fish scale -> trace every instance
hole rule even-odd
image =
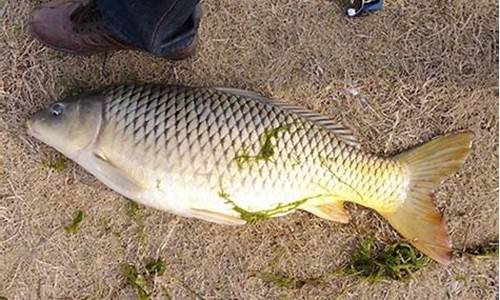
[[[188,126],[190,119],[188,111],[194,111],[195,107],[200,107],[194,102],[207,101],[211,106],[210,112],[215,112],[206,119],[212,143],[210,145],[216,149],[211,149],[215,154],[213,162],[218,165],[230,164],[244,143],[235,138],[239,131],[250,131],[248,140],[246,144],[250,146],[250,151],[254,153],[259,150],[259,146],[263,132],[271,126],[278,126],[285,118],[285,114],[278,115],[275,108],[262,105],[252,105],[235,96],[227,97],[225,102],[217,97],[217,93],[206,91],[199,91],[201,97],[187,97],[183,95],[181,90],[177,90],[169,96],[177,101],[172,101],[167,111],[176,113],[169,113],[173,119],[168,118],[164,125],[167,133],[173,125],[177,140],[167,144],[167,146],[166,152],[172,151],[177,154],[172,158],[179,161],[191,161],[198,157],[188,155],[188,160],[180,153],[189,153],[189,149],[195,145],[200,148],[197,153],[202,151],[201,145],[196,143],[200,136],[205,136],[205,131],[190,135],[190,131],[197,130],[202,126]],[[217,171],[223,181],[225,177],[232,183],[238,177],[242,175],[244,180],[251,179],[252,174],[270,174],[261,185],[270,187],[279,186],[290,188],[294,184],[289,181],[280,182],[284,176],[289,170],[281,170],[275,167],[278,162],[265,162],[249,162],[249,172],[243,172],[237,168],[231,167]],[[145,93],[141,96],[141,92],[148,89],[138,88],[137,91],[123,90],[113,90],[108,98],[110,107],[125,104],[123,98],[129,97],[132,102],[140,102],[144,106],[155,106],[150,104],[160,97],[154,97],[155,93]],[[124,119],[132,118],[131,122],[138,123],[144,122],[146,113],[140,104],[134,109],[128,109]],[[280,156],[294,149],[297,145],[290,145],[290,138],[285,134],[278,144],[279,148],[277,152]],[[240,123],[240,130],[228,127],[239,122],[244,114],[232,113],[242,106],[250,108],[245,123]],[[105,115],[105,120],[109,121],[115,116],[120,123],[120,114],[113,115],[113,110],[106,110],[112,114]],[[173,167],[186,172],[190,166],[177,163]],[[310,138],[315,139],[321,138],[321,134],[315,131]],[[134,137],[140,142],[144,135],[135,133]],[[251,123],[259,119],[262,123],[257,126]],[[255,170],[253,165],[260,166],[261,170]],[[269,117],[265,118],[259,117],[268,113]],[[134,108],[134,106],[127,103],[127,108]],[[161,155],[163,151],[158,151],[156,155]],[[297,157],[304,158],[300,153]],[[169,140],[168,134],[164,139]],[[160,99],[167,99],[166,95]],[[161,118],[161,114],[154,114]],[[240,120],[235,120],[238,115]],[[159,109],[163,105],[157,105]],[[290,165],[285,161],[284,165]],[[288,116],[289,121],[293,119]],[[205,123],[201,119],[201,124]]]

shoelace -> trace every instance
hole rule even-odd
[[[125,48],[126,46],[111,36],[105,29],[102,16],[98,10],[94,1],[80,7],[72,14],[71,19],[75,26],[74,28],[75,32],[82,35],[82,39],[88,44],[98,47],[103,46],[114,46],[118,48]]]
[[[104,26],[100,12],[97,9],[96,5],[94,1],[86,5],[83,5],[76,10],[71,17],[72,22],[76,25],[74,30],[79,33],[85,34],[92,33],[99,33],[104,32]]]

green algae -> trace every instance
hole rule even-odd
[[[275,154],[275,147],[273,144],[272,140],[278,138],[278,134],[285,131],[289,131],[293,124],[287,124],[270,129],[265,131],[261,136],[262,145],[257,154],[251,155],[248,151],[248,147],[243,147],[239,154],[234,158],[239,168],[243,168],[245,164],[257,161],[270,161]]]
[[[146,241],[146,237],[147,238],[145,231],[144,218],[142,210],[140,205],[132,200],[128,200],[127,202],[126,211],[126,215],[132,219],[136,224],[138,226],[138,230],[137,234],[139,242],[143,245]]]
[[[134,289],[139,300],[149,300],[152,293],[151,290],[152,281],[154,276],[160,276],[164,273],[166,269],[166,265],[161,258],[156,258],[158,259],[150,260],[145,266],[145,272],[139,272],[135,266],[131,264],[122,264],[120,267],[120,271],[122,275],[126,280],[129,285]],[[168,294],[168,290],[164,292]]]
[[[141,217],[139,214],[140,209],[139,204],[131,200],[129,200],[127,201],[126,212],[127,216],[135,220],[139,219]]]
[[[375,251],[373,241],[371,240],[366,240],[361,245],[358,250],[354,252],[351,258],[351,262],[346,266],[340,269],[340,274],[363,278],[372,283],[388,279],[397,280],[403,280],[413,278],[414,273],[428,265],[430,261],[427,257],[413,249],[410,245],[403,243],[396,243],[391,245],[387,245],[382,251]]]
[[[83,219],[85,215],[83,211],[82,210],[78,210],[75,215],[72,221],[69,225],[65,226],[64,229],[67,233],[71,234],[76,232],[78,230],[79,226]]]
[[[158,259],[153,260],[148,263],[147,263],[145,267],[148,273],[152,275],[161,275],[165,272],[166,268],[166,266],[164,262],[160,258],[156,258]]]
[[[67,168],[68,164],[68,158],[67,160],[64,156],[58,155],[52,159],[48,161],[42,161],[40,166],[44,169],[50,169],[59,172],[61,172]]]
[[[249,211],[239,206],[232,200],[231,201],[230,195],[225,192],[221,188],[221,191],[217,195],[223,199],[224,199],[225,203],[231,205],[232,209],[239,214],[241,219],[245,221],[248,224],[254,224],[259,221],[269,219],[277,215],[293,211],[313,197],[306,198],[296,201],[285,204],[279,202],[274,208],[266,210],[254,211]]]
[[[498,257],[499,253],[499,245],[498,241],[493,241],[495,242],[490,242],[484,245],[480,245],[469,248],[467,248],[465,252],[470,255],[481,258],[484,257],[484,258],[489,257]]]
[[[499,241],[492,241],[484,244],[477,245],[466,248],[463,250],[455,250],[455,252],[459,257],[464,255],[474,259],[481,260],[483,259],[496,258],[499,256]]]
[[[282,289],[298,289],[302,288],[306,284],[314,286],[324,283],[324,277],[301,278],[284,272],[278,269],[278,264],[283,254],[283,251],[278,251],[270,261],[265,269],[259,272],[253,274],[252,276],[258,278],[264,282],[274,285]]]
[[[148,291],[148,284],[144,275],[139,273],[134,265],[128,264],[124,264],[120,266],[120,271],[127,281],[127,282],[136,292],[137,296],[139,300],[149,300],[150,293]]]

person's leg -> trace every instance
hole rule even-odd
[[[192,43],[195,39],[201,15],[201,9],[197,0],[96,0],[97,9],[102,13],[105,28],[119,39],[140,48],[146,49],[154,54],[161,55],[172,50],[183,48]]]
[[[196,35],[201,15],[199,0],[149,0],[145,1],[131,0],[69,0],[65,2],[55,2],[44,5],[35,12],[31,24],[31,31],[34,36],[47,45],[58,50],[76,54],[89,55],[104,51],[131,49],[146,51],[170,59],[181,59],[193,54],[196,44]]]

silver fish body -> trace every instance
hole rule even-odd
[[[306,111],[267,100],[257,95],[240,95],[223,90],[200,88],[149,86],[121,86],[106,90],[103,103],[101,127],[92,152],[122,171],[136,182],[143,192],[132,194],[115,186],[119,192],[144,204],[185,216],[197,216],[202,211],[210,211],[237,218],[240,216],[235,207],[251,212],[260,211],[271,211],[277,207],[309,200],[318,203],[331,196],[338,183],[326,166],[324,160],[339,158],[349,146],[352,152],[358,151],[348,144],[351,132],[329,121],[330,128],[338,129],[337,134],[304,117]],[[277,215],[292,212],[293,205],[288,209],[275,211]],[[340,132],[344,142],[338,138]],[[299,116],[294,109],[303,113]],[[322,117],[318,122],[328,120]],[[318,115],[311,113],[312,119]]]
[[[144,85],[120,85],[57,102],[35,114],[28,122],[29,133],[72,159],[114,190],[137,202],[183,216],[194,217],[214,222],[237,225],[288,214],[301,209],[326,219],[347,224],[349,217],[343,206],[344,201],[349,201],[374,209],[384,217],[417,248],[441,263],[448,263],[450,259],[450,245],[445,220],[432,204],[432,191],[447,177],[461,166],[470,150],[472,135],[466,132],[447,135],[391,158],[380,158],[360,150],[358,143],[350,130],[326,117],[299,107],[266,98],[252,92],[222,88],[197,88],[148,84]]]

